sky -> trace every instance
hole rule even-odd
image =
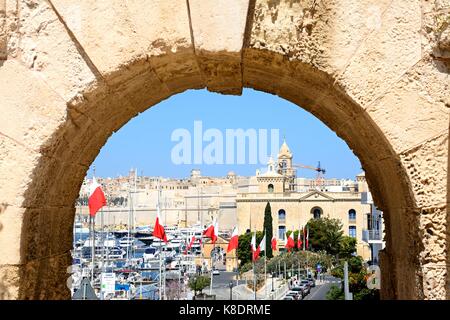
[[[237,163],[237,158],[230,164],[226,163],[231,149],[226,148],[228,141],[235,142],[234,152],[237,153],[236,141],[227,137],[226,130],[241,129],[256,133],[257,145],[267,156],[270,152],[275,158],[278,150],[271,152],[271,133],[278,134],[280,147],[284,137],[293,155],[293,163],[316,166],[320,160],[321,167],[326,169],[325,178],[354,178],[362,169],[359,161],[343,140],[311,114],[296,105],[276,96],[250,89],[244,89],[242,96],[223,95],[202,90],[190,90],[172,97],[150,108],[133,119],[110,137],[89,169],[88,176],[92,177],[94,164],[96,176],[105,177],[114,177],[128,174],[130,168],[137,168],[139,175],[179,178],[188,177],[192,169],[200,169],[204,176],[225,176],[231,169],[238,175],[247,176],[254,175],[256,170],[266,168],[266,162],[260,164],[259,157],[256,153],[257,163],[249,163],[249,143],[244,144],[247,154],[243,164]],[[297,176],[312,178],[317,174],[314,170],[298,169]],[[216,162],[223,158],[223,164],[209,164],[205,153],[212,155]],[[194,131],[194,123],[201,124],[202,130]],[[262,129],[266,129],[268,138],[259,135]],[[260,147],[262,142],[267,142],[267,148]],[[209,140],[204,136],[213,133]]]

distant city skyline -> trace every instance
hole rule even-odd
[[[96,177],[112,177],[127,175],[130,169],[136,168],[139,175],[178,178],[189,177],[191,169],[200,169],[204,176],[225,176],[228,171],[233,171],[239,176],[253,176],[256,170],[265,168],[265,163],[249,164],[249,146],[246,142],[246,164],[208,164],[175,164],[171,158],[173,149],[178,143],[172,139],[173,133],[182,130],[189,132],[194,136],[194,123],[201,121],[204,130],[224,134],[228,130],[269,131],[267,151],[271,149],[270,131],[279,130],[278,143],[280,147],[284,136],[294,156],[294,163],[316,166],[320,160],[322,167],[327,169],[325,178],[352,179],[362,171],[360,162],[342,139],[311,114],[286,100],[273,95],[246,88],[241,96],[231,96],[212,93],[205,90],[190,90],[172,97],[152,107],[131,120],[118,131],[111,136],[89,169],[88,178],[93,176],[93,165],[95,165]],[[311,170],[301,169],[297,171],[299,177],[314,178],[316,173]],[[212,144],[210,140],[203,142],[203,149]],[[276,158],[278,149],[270,154]]]

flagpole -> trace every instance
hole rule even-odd
[[[162,271],[161,273],[162,267],[162,260],[161,262],[162,254],[162,241],[160,242],[159,255],[159,300],[162,300]]]
[[[264,264],[265,282],[265,297],[267,300],[267,254],[266,256],[267,249],[267,245],[266,230],[264,230],[264,241],[265,239],[264,248]]]
[[[267,258],[266,251],[268,250],[264,250],[264,256],[265,262],[264,260],[265,276],[265,296],[267,300]],[[267,243],[267,240],[266,241]],[[267,247],[267,244],[266,245]]]
[[[256,277],[255,262],[253,257],[253,270],[254,278],[253,280],[254,286],[253,290],[254,288],[254,300],[257,300],[256,282]]]
[[[163,278],[163,290],[164,300],[167,300],[166,291],[166,267],[165,254],[164,252],[163,274],[164,275]]]
[[[305,235],[305,225],[303,228],[303,251],[305,251],[306,238]]]
[[[215,243],[218,238],[219,231],[217,227],[217,234],[215,234],[216,230],[215,229],[217,224],[217,220],[213,220],[213,227],[215,239],[211,239],[213,242],[213,248],[210,254],[211,262],[211,268],[210,272],[211,272],[210,278],[211,276],[210,283],[210,295],[212,295],[213,281],[213,273],[214,263],[213,254],[215,247]]]
[[[159,300],[163,300],[162,291],[162,249],[162,244],[163,240],[161,239],[160,238],[159,255]],[[157,190],[157,210],[156,215],[157,213],[157,218],[159,218],[159,213],[160,207],[159,209],[160,203],[160,184],[158,179]]]
[[[90,216],[91,228],[92,242],[91,253],[92,265],[91,284],[94,289],[94,272],[95,254],[95,234],[94,225],[95,221],[93,220],[95,216],[94,217]],[[96,170],[95,163],[93,166],[93,182],[95,182],[95,178]]]
[[[91,216],[92,235],[92,245],[91,249],[92,261],[92,273],[91,278],[92,286],[94,289],[94,285],[95,261],[95,216]]]
[[[254,277],[253,281],[254,287],[253,286],[254,292],[254,300],[257,300],[256,280],[256,273],[255,262],[256,258],[254,253],[252,249],[252,255],[253,273]],[[256,230],[255,228],[255,235],[254,233],[255,240],[255,244],[254,242],[255,248],[255,250],[257,250],[256,243]]]
[[[235,253],[236,269],[236,286],[238,286],[239,282],[239,272],[238,267],[239,267],[238,263],[239,265],[238,258],[238,248],[235,249]]]
[[[95,215],[99,209],[106,205],[106,199],[100,184],[98,184],[95,178],[95,174],[94,172],[93,181],[90,188],[90,194],[88,200],[90,218],[91,240],[92,238],[91,251],[92,268],[91,271],[91,281],[92,287],[94,287],[95,273]],[[100,296],[101,294],[101,286],[100,288]]]
[[[104,228],[104,223],[103,210],[103,206],[100,210],[101,220],[101,236],[100,238],[102,243],[101,257],[101,264],[100,281],[102,278],[102,273],[106,272],[105,271],[105,265],[104,267],[105,261],[104,260],[105,247]],[[101,281],[100,283],[100,300],[103,300],[103,294]]]
[[[210,276],[210,295],[212,295],[213,279],[213,262],[214,264],[213,257],[213,252],[215,248],[215,242],[214,240],[213,247],[213,248],[210,254],[211,263]]]

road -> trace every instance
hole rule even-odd
[[[304,300],[326,300],[326,295],[330,289],[332,285],[340,286],[341,279],[335,278],[331,276],[325,276],[324,281],[324,283],[316,286],[317,287],[311,288],[311,293],[304,298]]]
[[[254,297],[252,291],[244,286],[245,282],[243,281],[239,281],[239,287],[235,288],[237,284],[235,278],[236,273],[221,271],[219,275],[213,275],[213,292],[218,300],[225,300],[229,299],[230,289],[228,284],[232,283],[233,289],[233,299],[253,299]],[[310,290],[312,291],[303,300],[326,300],[326,296],[332,285],[340,286],[341,279],[335,278],[331,276],[325,275],[322,283],[317,281],[318,285]],[[258,299],[264,299],[263,295],[258,294]],[[268,282],[270,292],[271,289],[271,281]],[[204,292],[209,292],[209,288],[205,288]]]
[[[229,286],[232,282],[232,292],[233,300],[254,300],[254,293],[251,289],[247,288],[245,280],[241,280],[236,283],[235,277],[236,273],[230,272],[221,271],[219,275],[214,275],[213,280],[213,291],[212,293],[216,295],[216,300],[228,300],[230,297],[230,288]],[[265,298],[266,290],[263,286],[258,292],[257,295],[257,299],[260,300]],[[272,287],[272,281],[268,281],[267,294],[270,294]],[[277,288],[278,285],[278,279],[274,283]],[[205,289],[205,292],[208,292],[208,289]]]

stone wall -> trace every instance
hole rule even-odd
[[[427,29],[429,18],[444,15],[448,0],[334,0],[326,1],[304,0],[156,0],[152,1],[88,0],[75,3],[69,0],[0,0],[0,201],[4,208],[0,216],[0,298],[57,299],[70,297],[65,285],[65,268],[69,265],[75,201],[85,173],[110,135],[142,111],[170,96],[188,89],[205,88],[222,93],[239,94],[244,86],[278,95],[302,107],[316,116],[344,139],[361,161],[376,203],[385,212],[387,248],[383,253],[383,298],[424,299],[444,299],[449,297],[449,220],[447,210],[448,195],[449,64],[445,56],[447,31],[439,27],[437,32]]]

